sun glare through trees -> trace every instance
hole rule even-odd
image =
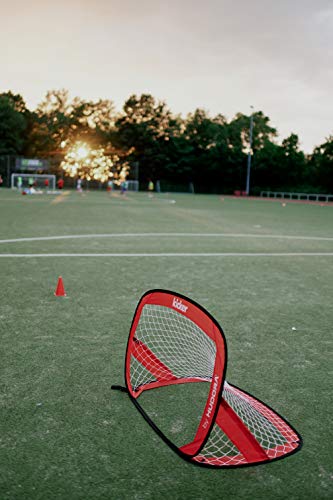
[[[116,182],[118,179],[125,179],[128,171],[128,165],[125,163],[115,172],[115,165],[110,156],[105,154],[105,150],[102,147],[94,149],[90,148],[86,143],[79,141],[75,143],[68,146],[64,159],[61,163],[61,167],[65,174],[73,178],[78,177],[87,181],[94,180],[102,182],[106,182],[110,178],[114,178]],[[65,143],[63,148],[66,148]]]

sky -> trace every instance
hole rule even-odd
[[[133,94],[151,93],[156,99],[165,101],[173,112],[184,116],[198,108],[206,109],[212,117],[221,112],[229,121],[238,112],[250,115],[252,105],[255,111],[263,111],[278,131],[280,142],[292,133],[298,133],[302,150],[309,153],[333,133],[333,0],[70,0],[0,0],[0,92],[11,91],[22,95],[30,109],[34,109],[49,90],[66,88],[72,97],[78,96],[86,100],[111,99],[120,112],[126,99]]]

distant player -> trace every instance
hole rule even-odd
[[[82,180],[79,178],[77,181],[77,192],[81,194],[82,194],[83,190],[82,189]]]
[[[47,191],[49,187],[49,180],[47,177],[44,181],[44,186]]]
[[[124,179],[121,183],[121,193],[122,195],[126,195],[126,194],[128,187],[128,182],[125,180]]]
[[[151,198],[153,198],[154,184],[152,180],[150,179],[149,178],[148,187],[148,196]]]
[[[17,179],[17,187],[20,192],[22,190],[23,180],[21,176],[18,176]]]
[[[57,185],[58,189],[61,190],[62,190],[64,185],[64,181],[61,177],[59,180],[58,178]]]
[[[113,186],[113,182],[110,178],[107,183],[107,191],[109,194],[110,195],[112,194]]]

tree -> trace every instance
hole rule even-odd
[[[309,163],[309,182],[317,187],[317,189],[323,192],[329,193],[333,193],[333,135],[329,136],[326,141],[326,142],[316,148],[310,158]]]
[[[229,168],[228,177],[236,189],[245,190],[246,182],[247,157],[250,147],[250,116],[238,112],[228,125]],[[253,121],[252,149],[253,153],[253,163],[256,163],[257,152],[264,148],[266,144],[272,143],[277,135],[276,129],[270,125],[270,120],[261,110],[253,113],[252,117]],[[251,185],[253,190],[255,178],[251,172]]]
[[[115,179],[116,181],[121,178],[125,179],[129,168],[127,162],[118,163],[117,158],[113,159],[110,155],[106,155],[104,148],[90,149],[86,143],[80,141],[71,146],[67,151],[63,161],[61,163],[61,167],[67,175],[73,178],[78,177],[87,181],[96,180],[101,182],[105,182],[111,177]]]
[[[179,119],[172,116],[171,112],[167,108],[165,103],[157,101],[149,94],[142,94],[140,97],[133,95],[125,102],[122,115],[117,120],[115,124],[116,128],[115,134],[111,135],[113,144],[119,149],[128,150],[133,147],[130,157],[131,162],[139,161],[140,165],[140,179],[145,182],[149,178],[160,179],[165,170],[165,166],[169,164],[171,158],[173,145],[169,144],[171,139],[180,133],[179,128]]]
[[[300,151],[299,136],[293,133],[291,135],[282,141],[282,150],[284,157],[281,167],[281,187],[286,186],[286,188],[293,189],[304,184],[306,168],[306,161],[304,153]]]
[[[206,190],[213,186],[217,189],[221,189],[222,184],[226,186],[225,168],[228,151],[227,136],[227,123],[225,117],[220,114],[213,118],[204,110],[200,109],[196,109],[194,113],[188,114],[183,126],[182,138],[186,140],[187,149],[185,157],[183,154],[183,163],[186,158],[187,166],[187,180],[193,181],[197,190]],[[180,176],[182,173],[181,168],[179,170]]]
[[[251,173],[251,178],[252,192],[256,193],[257,190],[278,190],[281,186],[281,182],[284,182],[283,177],[283,164],[285,158],[283,148],[279,145],[267,139],[263,144],[263,146],[254,154]]]
[[[292,134],[282,141],[282,145],[277,144],[268,139],[264,141],[261,148],[254,155],[252,171],[252,185],[259,189],[268,190],[295,191],[304,188],[306,169],[306,159],[304,153],[300,150],[299,143],[299,139],[296,134]]]
[[[228,123],[222,113],[212,118],[205,110],[197,109],[185,118],[171,113],[165,102],[156,100],[151,94],[132,95],[125,102],[122,113],[117,113],[111,100],[86,101],[77,97],[70,99],[68,90],[50,90],[34,112],[28,110],[22,97],[11,92],[0,94],[0,154],[9,154],[52,158],[51,163],[55,173],[66,154],[74,148],[78,142],[86,143],[90,150],[99,151],[112,160],[113,170],[117,172],[135,162],[139,163],[140,181],[144,183],[149,179],[183,183],[194,182],[196,190],[226,192],[245,189],[247,157],[250,145],[250,116],[239,113]],[[281,146],[276,143],[277,132],[266,115],[261,110],[252,114],[254,124],[252,145],[253,155],[251,182],[251,189],[299,189],[332,190],[332,137],[315,149],[312,155],[306,158],[300,148],[298,136],[293,134],[283,140]]]
[[[270,125],[270,119],[261,111],[253,112],[253,127],[252,148],[254,152],[263,148],[267,141],[273,141],[277,136],[277,130]],[[250,145],[250,117],[241,113],[237,113],[234,119],[229,123],[229,134],[230,140],[234,147],[235,148],[242,148],[243,152],[248,152]]]
[[[100,100],[96,102],[90,101],[85,101],[77,97],[71,100],[67,90],[57,90],[49,91],[44,99],[37,108],[29,135],[31,153],[40,156],[44,156],[61,151],[61,144],[65,142],[74,144],[78,140],[85,141],[93,147],[103,146],[106,147],[110,139],[110,134],[115,122],[116,116],[113,103],[108,100]]]
[[[11,92],[8,92],[0,94],[0,155],[18,155],[23,152],[25,143],[25,132],[27,128],[28,114],[24,100],[20,95],[16,95]]]

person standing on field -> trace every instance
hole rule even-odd
[[[128,187],[128,182],[125,180],[124,179],[121,183],[121,194],[125,196],[126,196],[126,194]]]
[[[111,197],[113,186],[113,181],[110,179],[109,178],[107,185],[107,191]]]
[[[150,179],[149,178],[148,187],[148,196],[151,198],[153,198],[154,184],[152,180]]]
[[[80,177],[77,181],[77,193],[78,191],[81,195],[82,193],[82,181]]]
[[[17,187],[20,192],[22,189],[22,177],[20,176],[18,176],[17,181]]]

